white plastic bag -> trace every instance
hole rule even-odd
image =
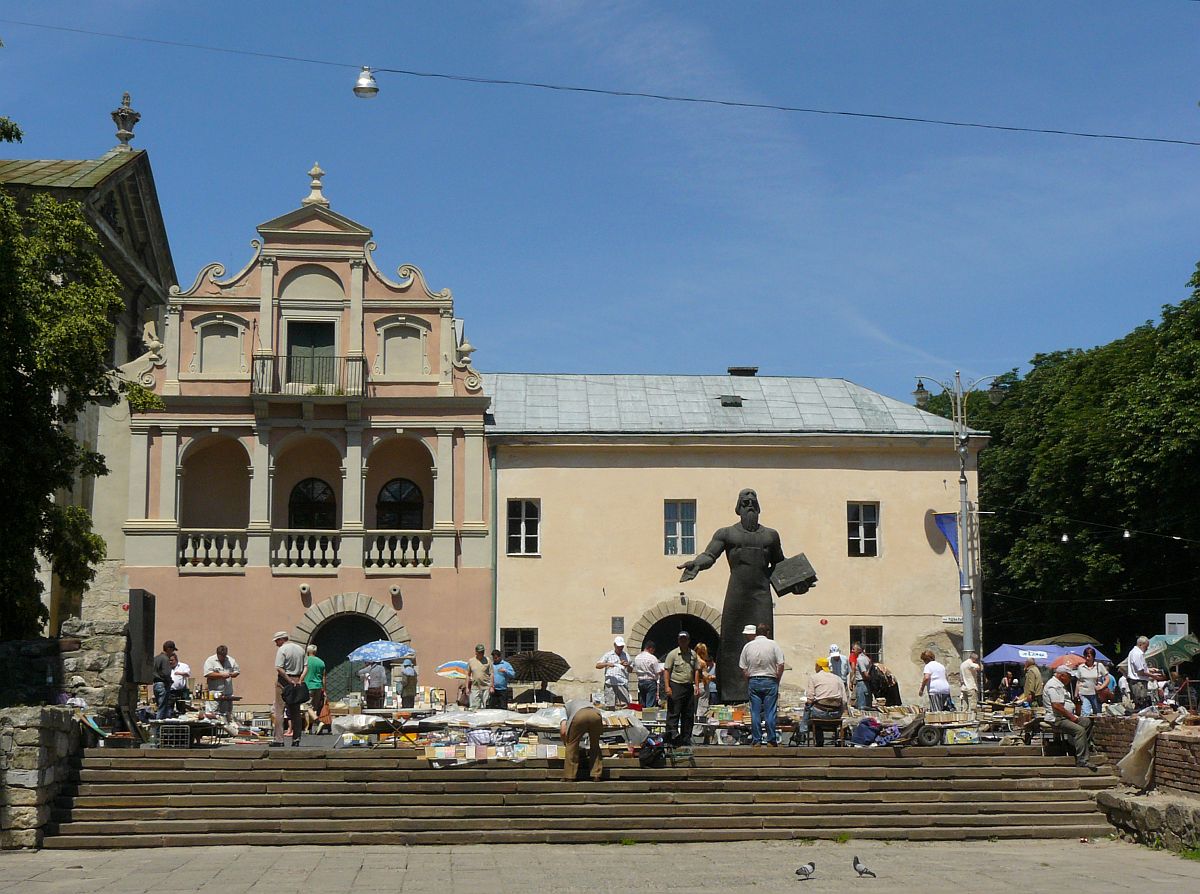
[[[1160,731],[1170,726],[1159,718],[1139,717],[1135,733],[1129,752],[1116,764],[1121,779],[1128,784],[1144,790],[1150,787],[1153,777],[1155,742]]]

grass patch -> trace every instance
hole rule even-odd
[[[627,838],[629,837],[620,839],[620,844],[623,846],[629,846],[636,845],[637,841],[633,838]]]
[[[813,838],[798,838],[800,839],[795,839],[795,843],[800,846],[809,846],[814,845],[816,840]]]
[[[1200,847],[1190,847],[1179,852],[1179,855],[1182,859],[1196,861],[1200,861]]]
[[[849,832],[840,832],[834,837],[833,841],[838,844],[844,844],[850,841],[852,837]]]

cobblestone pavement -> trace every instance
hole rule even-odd
[[[1085,844],[1069,840],[970,843],[796,842],[636,845],[469,845],[449,847],[217,847],[84,851],[0,852],[0,891],[27,894],[84,894],[97,891],[130,894],[206,892],[228,894],[299,892],[421,892],[425,894],[536,894],[540,892],[649,891],[661,888],[728,892],[749,889],[804,892],[843,891],[854,885],[890,890],[997,892],[1062,889],[1095,892],[1136,890],[1200,891],[1200,862],[1109,839]],[[879,874],[877,879],[856,880],[850,864],[855,855]],[[793,870],[810,859],[816,863],[815,878],[801,883]]]

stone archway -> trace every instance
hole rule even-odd
[[[702,601],[690,599],[683,605],[676,599],[662,601],[642,615],[629,632],[629,642],[632,648],[639,649],[653,625],[663,619],[673,615],[692,615],[704,621],[719,632],[721,623],[721,613]]]
[[[309,643],[314,633],[324,624],[336,616],[348,614],[362,614],[374,621],[383,629],[389,639],[396,642],[411,642],[411,636],[397,613],[390,607],[362,593],[342,593],[331,597],[309,608],[291,633],[292,640],[305,645]]]

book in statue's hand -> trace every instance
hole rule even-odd
[[[808,590],[817,583],[817,576],[810,562],[804,554],[800,553],[779,563],[775,566],[770,579],[776,594],[781,597],[791,593],[802,594]]]

